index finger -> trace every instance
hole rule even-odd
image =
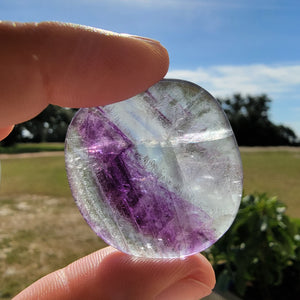
[[[168,53],[158,42],[148,39],[126,35],[122,35],[93,28],[71,24],[46,22],[37,24],[33,23],[0,23],[0,39],[1,43],[0,52],[0,89],[1,93],[0,112],[0,128],[6,128],[11,125],[25,121],[33,117],[46,107],[49,103],[67,107],[82,107],[102,105],[126,99],[145,90],[163,77],[168,70]]]

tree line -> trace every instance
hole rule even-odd
[[[281,145],[292,146],[300,146],[300,142],[297,136],[293,130],[287,126],[274,124],[269,118],[269,112],[271,103],[271,99],[265,94],[254,96],[249,95],[243,96],[240,94],[235,94],[230,98],[217,99],[224,110],[230,122],[239,146],[277,146]],[[46,142],[64,142],[67,128],[77,109],[62,108],[54,105],[49,105],[46,109],[33,119],[17,125],[9,136],[1,142],[0,146],[10,146],[16,143],[33,142],[33,143]]]
[[[274,124],[269,118],[269,113],[271,100],[268,96],[264,94],[257,96],[250,96],[252,95],[243,96],[240,94],[235,94],[230,98],[218,99],[226,114],[230,122],[239,146],[279,146],[283,145],[288,146],[298,146],[300,145],[298,137],[292,129],[286,126]]]
[[[24,143],[31,142],[29,143],[52,142],[64,142],[68,126],[72,119],[77,109],[64,108],[54,105],[50,105],[38,115],[34,118],[21,124],[17,124],[14,128],[10,135],[1,142],[0,141],[0,145],[4,147],[13,145],[17,143]]]

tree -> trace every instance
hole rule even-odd
[[[15,143],[22,142],[63,142],[66,134],[67,128],[76,110],[76,109],[63,108],[58,106],[50,105],[38,115],[34,118],[26,122],[16,125],[14,129],[10,135],[5,139],[1,142],[1,146],[10,146]]]
[[[234,94],[232,98],[218,99],[222,106],[230,122],[238,143],[241,146],[266,146],[289,145],[299,145],[297,137],[293,130],[283,125],[276,125],[269,120],[269,112],[271,100],[268,96],[264,94],[257,96],[253,96],[249,95],[244,97],[240,94]]]

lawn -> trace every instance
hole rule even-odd
[[[2,160],[2,180],[0,188],[0,299],[10,299],[21,290],[42,276],[56,269],[60,268],[81,257],[105,246],[104,242],[96,236],[82,218],[72,198],[66,176],[64,164],[64,158],[62,155],[53,157],[19,158]]]
[[[276,196],[288,206],[288,213],[290,216],[300,218],[300,148],[291,151],[287,149],[283,149],[279,151],[269,150],[261,150],[257,151],[247,148],[241,150],[244,172],[244,193],[265,192],[272,196]],[[21,159],[7,159],[2,161],[2,182],[0,191],[0,195],[21,195],[25,194],[44,195],[48,195],[58,197],[70,197],[71,194],[68,185],[65,170],[63,156],[58,156],[52,157],[41,157]],[[43,144],[40,149],[49,149]],[[60,147],[63,145],[59,144],[55,147]]]
[[[92,231],[86,224],[77,209],[71,196],[66,177],[63,156],[46,157],[14,158],[2,160],[2,180],[0,188],[0,275],[0,299],[11,299],[16,293],[35,280],[48,273],[69,263],[79,257],[101,248],[105,245]],[[244,168],[244,185],[245,193],[260,192],[267,192],[270,196],[278,195],[281,200],[288,205],[288,214],[293,217],[300,218],[300,150],[292,152],[287,150],[277,151],[242,151],[242,157]]]
[[[278,196],[278,198],[288,206],[287,212],[291,217],[300,218],[300,148],[293,151],[287,149],[283,149],[279,151],[270,150],[250,151],[246,149],[241,151],[244,171],[244,193],[247,194],[257,192],[265,192],[270,196]]]
[[[48,273],[64,266],[84,255],[92,252],[105,246],[104,242],[93,233],[83,219],[74,204],[71,198],[56,197],[35,195],[19,195],[17,196],[1,196],[0,213],[0,299],[9,299],[30,284],[39,278]]]
[[[30,194],[37,195],[46,195],[56,197],[70,197],[71,195],[67,180],[64,162],[64,155],[58,156],[27,158],[8,159],[2,160],[2,178],[0,195],[7,195],[5,196]]]

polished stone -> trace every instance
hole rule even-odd
[[[145,92],[125,101],[103,107],[83,108],[78,111],[68,129],[65,152],[68,177],[73,196],[84,218],[95,232],[107,243],[122,251],[136,256],[165,258],[182,257],[202,251],[211,245],[226,232],[233,221],[239,206],[242,190],[242,168],[238,148],[230,125],[216,100],[202,88],[189,82],[177,80],[162,80]]]

